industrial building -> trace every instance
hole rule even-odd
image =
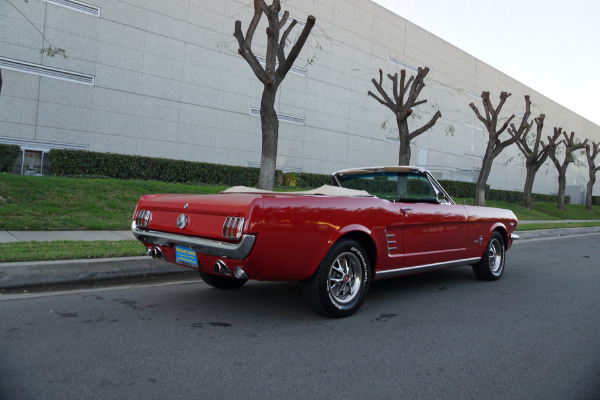
[[[0,98],[0,143],[19,144],[23,151],[19,173],[43,174],[46,152],[55,147],[247,166],[260,165],[261,137],[259,111],[262,86],[240,54],[233,33],[235,20],[241,20],[244,33],[253,14],[252,0],[33,0],[27,1],[0,1],[0,66],[3,82]],[[432,69],[420,98],[428,100],[413,113],[410,124],[416,128],[426,123],[439,108],[443,116],[434,127],[413,141],[411,164],[427,167],[438,178],[476,182],[488,136],[468,104],[472,102],[482,110],[481,91],[490,91],[493,104],[497,104],[501,90],[512,93],[503,110],[505,118],[514,113],[517,126],[525,106],[524,95],[531,95],[533,117],[546,113],[545,130],[549,135],[556,125],[580,138],[600,142],[600,127],[447,42],[369,0],[287,0],[281,4],[298,23],[289,38],[294,41],[308,15],[315,15],[317,22],[301,54],[279,89],[277,108],[280,121],[277,167],[285,172],[294,171],[325,173],[356,166],[397,165],[399,144],[394,114],[367,95],[382,68],[384,75],[406,69],[408,74],[416,74],[418,66]],[[524,159],[516,146],[509,147],[497,159],[487,184],[497,189],[522,190],[525,179]],[[568,194],[576,204],[583,200],[588,176],[585,156],[579,156],[582,163],[568,168]],[[558,188],[556,168],[548,161],[535,178],[534,193],[556,193]],[[264,57],[266,24],[264,16],[252,44],[256,55]],[[66,58],[59,54],[53,57],[39,51],[49,45],[66,50]],[[596,184],[595,195],[600,194],[600,184]]]

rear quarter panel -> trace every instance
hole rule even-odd
[[[375,198],[351,198],[308,196],[264,196],[261,205],[261,211],[253,214],[262,216],[260,221],[253,221],[249,229],[257,229],[257,242],[250,256],[252,264],[262,280],[307,280],[316,270],[332,244],[348,232],[363,232],[372,237],[378,251],[385,248],[385,226],[399,216],[389,208],[389,202]]]

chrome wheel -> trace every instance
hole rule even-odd
[[[503,265],[502,258],[503,260],[503,246],[497,238],[493,238],[489,245],[488,253],[490,269],[492,273],[496,275],[502,269]]]
[[[491,234],[485,250],[479,262],[473,266],[473,270],[477,278],[485,280],[499,280],[503,273],[505,264],[505,255],[504,236],[498,231],[496,231]]]
[[[351,302],[357,296],[360,291],[362,280],[363,272],[361,263],[356,255],[350,252],[345,252],[338,256],[331,265],[329,272],[328,287],[330,294],[335,301],[341,304],[346,304]]]
[[[370,259],[362,244],[352,239],[339,239],[330,249],[313,275],[304,282],[304,293],[308,302],[314,310],[322,314],[338,318],[350,316],[360,308],[364,300],[370,284],[371,272]]]

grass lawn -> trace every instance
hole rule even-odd
[[[0,177],[0,230],[34,231],[59,230],[126,230],[130,228],[130,221],[138,199],[142,194],[183,193],[196,193],[200,194],[217,193],[226,187],[175,184],[147,181],[130,181],[111,179],[97,179],[54,177],[37,177],[2,173]]]
[[[521,231],[536,230],[547,229],[570,228],[587,227],[591,227],[600,226],[600,221],[591,221],[589,222],[553,222],[537,223],[523,224],[517,226],[516,231]]]
[[[502,201],[486,200],[486,206],[508,209],[514,212],[519,220],[550,220],[573,219],[579,220],[588,219],[600,219],[600,206],[592,206],[592,212],[587,211],[584,205],[566,204],[566,211],[560,211],[555,203],[532,203],[532,210],[529,210],[519,204],[511,203]],[[474,199],[467,199],[461,198],[459,199],[454,199],[457,204],[463,204],[474,205]]]
[[[129,240],[127,241],[63,241],[41,242],[28,242],[0,243],[0,262],[47,261],[54,260],[107,258],[114,257],[145,256],[145,248],[143,244],[136,240]]]

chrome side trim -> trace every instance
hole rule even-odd
[[[183,235],[147,230],[139,229],[136,225],[135,221],[132,222],[131,230],[136,239],[159,246],[165,246],[170,247],[176,244],[186,246],[199,253],[212,256],[241,260],[245,259],[252,249],[255,242],[256,237],[252,235],[243,235],[240,242],[236,243],[230,243],[207,239],[197,238]]]
[[[408,275],[421,272],[424,272],[454,267],[465,265],[471,265],[477,263],[481,258],[471,258],[469,259],[465,259],[439,263],[401,268],[391,270],[379,271],[375,273],[375,279],[396,277],[401,276]]]
[[[388,255],[391,254],[392,250],[397,250],[396,242],[395,238],[395,234],[388,234],[386,229],[385,232],[387,245]]]
[[[520,238],[519,236],[513,233],[510,235],[510,239],[513,240],[519,240]]]

